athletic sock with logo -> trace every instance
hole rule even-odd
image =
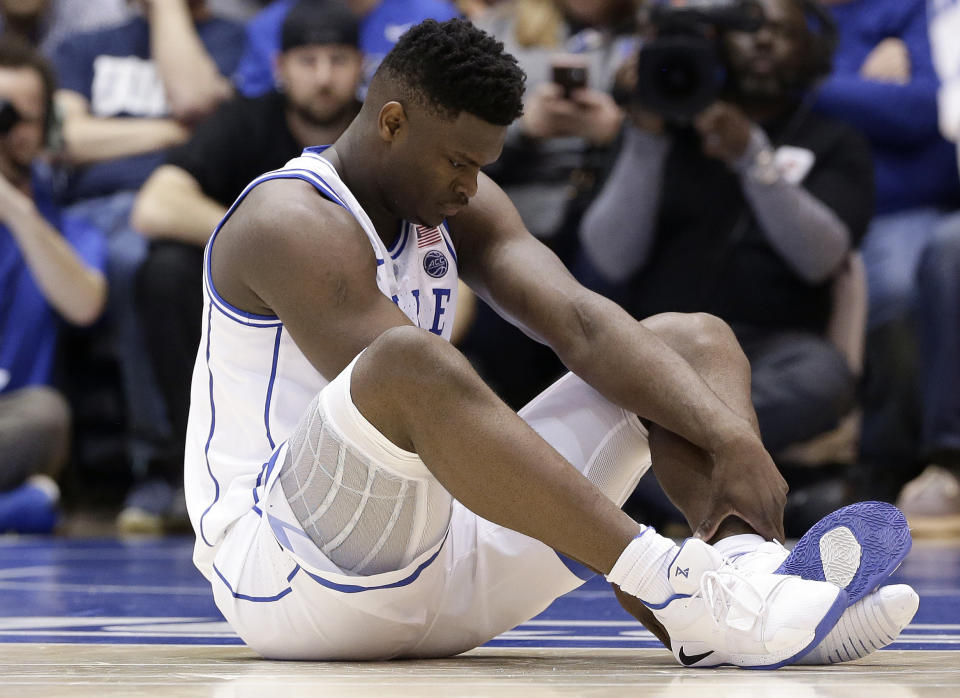
[[[610,573],[606,577],[607,581],[617,585],[624,592],[640,598],[646,605],[660,605],[674,593],[669,581],[669,565],[680,550],[671,540],[656,533],[654,528],[645,526],[639,535],[633,539],[621,554]]]

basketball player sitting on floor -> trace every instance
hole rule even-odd
[[[197,537],[194,561],[211,583],[217,604],[231,625],[254,650],[269,658],[338,660],[449,656],[470,649],[534,616],[593,573],[605,574],[623,604],[687,665],[775,667],[800,660],[830,662],[856,658],[892,641],[916,611],[917,596],[902,584],[874,591],[906,555],[911,539],[902,518],[892,506],[869,502],[842,510],[821,522],[790,553],[771,539],[781,540],[786,486],[761,443],[749,395],[750,368],[727,326],[709,315],[661,315],[638,323],[614,304],[584,289],[525,228],[510,201],[479,169],[498,158],[508,125],[521,113],[524,75],[500,44],[465,21],[424,22],[406,33],[376,72],[360,114],[333,146],[314,148],[248,186],[213,235],[206,252],[203,332],[194,373],[186,459],[186,499]],[[556,352],[571,371],[517,415],[495,396],[447,339],[453,324],[458,275],[491,305]],[[652,461],[653,471],[697,533],[679,546],[627,516],[619,508]]]

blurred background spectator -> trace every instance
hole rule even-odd
[[[337,0],[344,2],[361,21],[360,46],[365,58],[364,85],[374,73],[381,60],[408,28],[426,19],[446,20],[458,16],[457,8],[446,0]],[[273,60],[280,48],[281,30],[284,19],[295,0],[274,0],[247,24],[246,43],[242,59],[233,78],[240,92],[247,96],[260,96],[274,87]]]
[[[524,117],[510,128],[502,158],[488,170],[512,197],[528,227],[583,279],[624,302],[638,317],[665,310],[710,310],[730,320],[753,362],[760,429],[793,485],[791,516],[811,498],[827,509],[837,503],[839,469],[795,469],[792,459],[810,457],[809,438],[837,424],[857,426],[855,405],[865,324],[857,321],[866,287],[853,254],[871,211],[871,172],[880,196],[863,244],[871,304],[863,386],[863,461],[852,497],[898,500],[917,531],[960,533],[960,155],[960,0],[823,0],[839,27],[836,66],[831,72],[791,24],[804,0],[762,0],[771,17],[762,31],[726,40],[737,87],[695,119],[635,108],[624,118],[639,45],[636,17],[651,0],[0,0],[0,36],[18,35],[54,59],[61,88],[44,130],[47,158],[33,152],[26,190],[2,155],[33,120],[26,104],[0,142],[0,221],[0,282],[6,290],[30,281],[39,312],[22,321],[24,292],[0,297],[0,448],[30,456],[0,471],[0,529],[7,495],[24,491],[42,528],[52,526],[56,487],[23,484],[32,472],[54,473],[65,462],[71,417],[61,397],[47,386],[63,387],[73,406],[74,457],[95,468],[116,453],[123,476],[62,478],[66,501],[80,481],[115,486],[118,499],[136,474],[118,522],[127,531],[166,531],[178,521],[183,422],[199,327],[202,245],[245,184],[310,146],[333,141],[352,115],[365,81],[405,28],[429,16],[441,20],[463,13],[506,44],[529,76]],[[490,384],[513,406],[519,408],[564,370],[554,356],[482,306],[462,348]],[[24,195],[60,237],[84,280],[109,278],[106,319],[93,333],[68,329],[96,319],[77,316],[49,295],[19,213]],[[48,430],[46,455],[5,444],[26,423]],[[844,121],[866,135],[874,163],[857,138],[822,115]],[[95,433],[104,425],[114,437],[106,451]],[[299,38],[285,38],[284,21],[293,18]],[[823,39],[822,22],[808,15],[808,28]],[[821,92],[803,90],[829,71]],[[781,52],[792,41],[801,47],[792,57]],[[102,407],[106,384],[115,409]],[[842,432],[853,450],[857,429]]]
[[[875,163],[877,213],[862,244],[869,286],[869,328],[863,396],[864,408],[861,456],[865,464],[859,496],[893,500],[899,488],[925,464],[938,457],[935,443],[924,441],[934,433],[930,426],[940,420],[936,413],[951,403],[943,394],[957,391],[955,367],[939,363],[948,359],[938,347],[917,343],[926,326],[943,322],[928,300],[921,300],[920,262],[945,214],[960,203],[956,150],[943,137],[938,128],[937,97],[939,82],[931,60],[925,0],[825,0],[840,29],[834,72],[823,86],[817,108],[858,128],[869,140]],[[918,371],[926,371],[934,380],[921,381]]]
[[[182,463],[191,378],[201,331],[203,249],[211,233],[245,186],[259,175],[279,167],[310,145],[332,143],[352,120],[361,105],[356,96],[362,79],[362,55],[358,48],[359,21],[338,0],[301,0],[288,14],[282,29],[281,52],[274,58],[277,88],[258,98],[238,97],[224,104],[195,131],[188,142],[172,150],[163,165],[153,172],[136,198],[132,219],[134,227],[150,241],[149,254],[139,273],[137,297],[147,339],[147,347],[164,396],[173,442],[166,468],[155,468],[138,497],[129,499],[117,522],[122,532],[156,532],[189,522],[177,520],[182,513]]]
[[[8,32],[17,34],[39,48],[45,55],[50,56],[62,39],[73,34],[118,24],[129,19],[130,11],[126,0],[0,0],[0,33]]]
[[[54,82],[52,68],[38,51],[17,36],[0,36],[0,532],[49,532],[55,523],[58,488],[54,480],[69,455],[70,413],[66,401],[53,386],[56,349],[60,321],[88,326],[102,313],[107,293],[104,272],[105,247],[99,231],[81,220],[62,215],[54,203],[50,170],[40,156],[52,125]]]
[[[131,4],[138,12],[123,25],[69,36],[58,47],[54,56],[60,84],[56,100],[63,114],[64,155],[66,182],[61,198],[71,214],[84,218],[102,230],[108,240],[109,318],[122,377],[130,441],[129,456],[138,477],[146,477],[152,462],[163,461],[162,445],[166,436],[164,413],[145,347],[140,319],[134,301],[134,275],[146,255],[147,242],[130,228],[129,217],[136,192],[157,165],[163,162],[167,148],[185,142],[192,127],[233,92],[227,77],[237,66],[243,39],[243,25],[214,16],[204,0],[140,0]]]
[[[851,128],[813,112],[809,90],[829,71],[833,30],[826,15],[806,14],[797,0],[763,0],[764,25],[756,32],[727,31],[721,46],[730,77],[719,98],[701,111],[699,104],[686,114],[668,98],[660,111],[652,112],[642,83],[632,100],[625,142],[609,180],[582,220],[580,231],[585,253],[604,281],[619,285],[618,299],[639,318],[668,311],[713,313],[731,324],[753,367],[752,396],[764,442],[783,468],[786,448],[835,428],[856,405],[857,369],[826,334],[833,307],[831,288],[865,230],[873,211],[872,164],[866,143]],[[821,492],[809,510],[788,512],[788,529],[801,531],[844,502],[846,490],[839,482],[832,492]]]
[[[922,253],[917,275],[918,293],[915,311],[920,329],[920,398],[921,425],[919,455],[923,473],[904,487],[896,501],[907,514],[913,530],[919,534],[960,534],[960,359],[960,213],[953,213],[936,226]],[[941,81],[939,93],[939,123],[943,135],[955,143],[960,142],[960,3],[956,0],[931,0],[928,4],[933,61]]]
[[[529,230],[569,265],[575,255],[577,222],[596,192],[598,174],[606,170],[613,155],[624,114],[611,97],[615,72],[634,43],[634,17],[637,5],[631,0],[510,0],[490,8],[476,23],[504,43],[506,50],[515,56],[527,76],[524,115],[509,128],[502,156],[486,171],[510,196]],[[476,319],[462,347],[484,377],[513,408],[520,408],[565,370],[554,354],[520,332],[483,304],[478,304]]]

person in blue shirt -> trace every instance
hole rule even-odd
[[[103,271],[105,248],[99,231],[81,221],[61,216],[53,202],[49,170],[38,157],[49,130],[52,112],[53,76],[51,68],[37,51],[19,37],[0,37],[0,532],[47,532],[54,526],[57,487],[53,479],[67,458],[71,418],[66,401],[51,385],[60,321],[83,326],[93,324],[104,308],[108,288]]]
[[[960,362],[957,358],[960,354],[960,210],[949,216],[934,230],[921,258],[917,278],[918,290],[916,308],[920,321],[919,343],[924,360],[920,367],[920,390],[922,394],[919,456],[925,468],[919,476],[903,487],[897,501],[915,530],[940,536],[960,534]],[[946,138],[960,144],[960,54],[956,50],[960,27],[960,0],[928,0],[928,10],[933,61],[942,83],[938,95],[940,130]]]
[[[921,264],[946,213],[960,205],[960,188],[955,147],[944,138],[938,126],[937,98],[940,82],[933,64],[928,27],[927,0],[825,0],[840,29],[833,74],[823,83],[817,108],[858,128],[869,140],[875,164],[877,213],[861,245],[868,279],[869,305],[861,460],[871,466],[864,480],[868,497],[891,499],[917,466],[934,458],[937,445],[924,434],[938,418],[933,411],[952,402],[949,396],[960,393],[960,377],[937,340],[932,347],[925,339],[924,325],[943,323],[935,308],[947,299],[924,300]],[[929,373],[934,379],[917,381],[916,372]],[[952,438],[960,444],[960,430]]]
[[[83,217],[104,231],[108,240],[108,277],[110,284],[107,315],[119,366],[129,434],[129,453],[134,473],[144,473],[164,452],[167,437],[162,399],[148,360],[139,313],[133,299],[136,273],[147,253],[147,242],[130,227],[130,214],[137,191],[155,168],[164,162],[167,150],[186,141],[194,127],[234,91],[228,77],[234,71],[242,51],[243,24],[214,16],[205,0],[139,0],[131,5],[140,11],[126,24],[68,37],[58,48],[54,59],[60,85],[55,99],[63,117],[64,156],[67,176],[61,199],[71,213]]]
[[[366,83],[372,76],[380,62],[407,29],[425,19],[447,20],[459,15],[457,8],[446,0],[344,0],[353,13],[361,17],[360,48],[364,54]],[[285,17],[294,4],[294,0],[274,0],[269,5],[251,19],[247,25],[246,44],[242,58],[233,78],[238,90],[246,97],[259,97],[274,88],[273,59],[280,49],[281,28]]]

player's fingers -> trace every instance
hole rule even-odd
[[[701,539],[705,541],[710,541],[716,533],[720,523],[728,514],[716,511],[718,510],[713,509],[707,513],[694,532],[694,537]]]

